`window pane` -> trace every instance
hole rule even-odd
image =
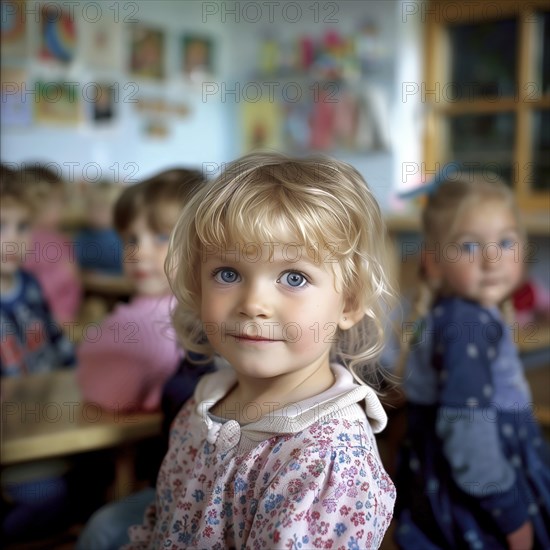
[[[513,96],[515,91],[517,56],[517,20],[512,19],[478,24],[457,25],[449,27],[451,46],[451,81],[457,92],[456,99],[489,98]]]
[[[534,190],[541,191],[546,191],[550,190],[550,110],[535,112],[533,118],[533,128],[534,132],[533,139],[533,170],[530,180],[531,186]]]
[[[486,115],[462,115],[450,117],[448,129],[449,133],[450,160],[465,163],[466,168],[476,171],[495,172],[505,179],[507,183],[513,184],[514,180],[513,161],[514,163],[515,116],[512,112]]]

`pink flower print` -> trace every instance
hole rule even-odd
[[[342,516],[346,516],[350,513],[351,509],[351,507],[345,506],[345,505],[341,507],[339,512]]]
[[[323,505],[327,513],[331,513],[335,512],[337,507],[337,503],[335,499],[333,498],[328,498],[323,500]]]
[[[319,526],[317,530],[319,534],[324,535],[325,535],[328,533],[329,529],[329,523],[322,521]]]

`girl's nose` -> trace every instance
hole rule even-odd
[[[244,286],[239,304],[239,313],[250,318],[262,317],[263,318],[268,318],[272,316],[273,310],[270,297],[271,295],[268,289],[257,283],[251,283]]]
[[[482,255],[483,266],[485,270],[491,270],[497,267],[501,258],[503,252],[501,248],[495,245],[484,247]]]

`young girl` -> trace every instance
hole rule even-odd
[[[293,160],[278,154],[255,153],[231,164],[219,177],[205,186],[185,208],[172,235],[166,268],[179,303],[174,314],[174,325],[186,349],[207,355],[220,354],[231,366],[201,378],[193,398],[186,403],[173,422],[169,449],[157,478],[156,501],[146,513],[144,525],[130,528],[131,548],[340,548],[378,548],[391,519],[396,490],[381,464],[373,434],[383,430],[387,418],[374,390],[353,380],[363,378],[382,345],[383,314],[390,292],[384,265],[384,227],[378,206],[359,173],[349,165],[325,157]]]
[[[429,198],[423,216],[424,243],[423,247],[424,305],[419,304],[419,319],[406,365],[404,388],[408,402],[408,442],[403,451],[400,462],[397,541],[401,548],[442,549],[464,548],[528,550],[532,548],[550,548],[550,456],[531,409],[531,396],[509,325],[499,308],[522,280],[524,236],[511,190],[495,178],[486,179],[471,174],[443,182]]]
[[[111,410],[159,410],[163,385],[176,370],[182,355],[170,322],[170,312],[174,302],[164,270],[169,235],[183,206],[202,181],[202,174],[191,170],[173,169],[125,189],[115,205],[114,222],[125,243],[124,269],[127,276],[135,285],[135,295],[129,304],[120,304],[101,324],[96,336],[82,342],[77,351],[78,366],[77,376],[84,398]]]

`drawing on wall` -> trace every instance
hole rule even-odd
[[[191,35],[185,35],[182,40],[182,66],[184,74],[192,80],[199,80],[205,76],[214,74],[213,59],[213,43],[211,39],[205,36]]]
[[[74,86],[64,82],[48,82],[38,81],[35,86],[38,101],[34,102],[35,110],[35,120],[37,124],[42,124],[66,126],[77,125],[81,120],[81,107],[79,97],[80,97]]]
[[[0,34],[1,54],[3,58],[21,59],[25,58],[27,52],[26,47],[25,7],[25,1],[8,0],[0,3],[1,30]]]
[[[275,102],[266,99],[255,102],[244,102],[241,113],[242,119],[241,126],[243,130],[244,146],[244,153],[257,149],[267,148],[278,149],[281,147],[281,135],[282,131],[281,124],[282,117],[279,105]]]
[[[1,103],[0,108],[0,114],[2,126],[11,128],[22,127],[27,127],[32,124],[33,114],[33,102],[24,97],[22,92],[26,84],[27,76],[25,71],[21,69],[11,69],[3,68],[0,77],[2,84],[1,89],[2,91],[0,99]]]
[[[65,63],[71,62],[75,54],[76,46],[76,30],[74,22],[68,10],[64,10],[58,5],[50,3],[42,6],[40,14],[40,46],[39,55],[42,60],[55,61]]]
[[[114,93],[113,86],[108,84],[97,84],[94,97],[90,98],[91,112],[93,121],[98,124],[103,124],[111,122],[113,119],[115,114],[114,105]]]
[[[188,116],[190,112],[188,105],[182,102],[170,101],[160,97],[154,97],[148,98],[144,97],[140,97],[135,105],[135,108],[138,113],[146,115],[152,115],[156,117],[165,116],[171,118],[176,117],[183,118]]]
[[[93,68],[104,69],[122,70],[123,46],[123,34],[119,32],[120,25],[113,20],[103,18],[99,20],[92,25],[88,25],[86,33],[82,33],[82,51],[86,64]]]
[[[154,79],[160,79],[164,78],[164,48],[165,50],[164,34],[162,31],[142,26],[132,26],[131,42],[130,72],[135,76]]]
[[[167,122],[161,117],[149,117],[144,121],[143,130],[144,135],[148,138],[153,139],[165,139],[169,137],[170,131]]]

